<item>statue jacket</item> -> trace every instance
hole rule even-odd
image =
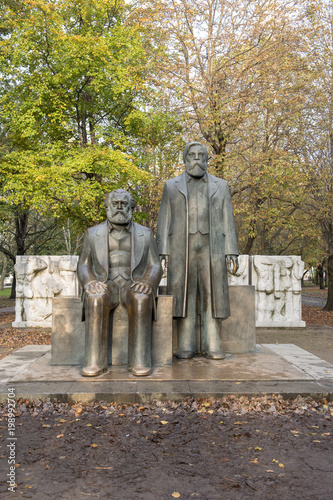
[[[167,293],[173,294],[175,299],[174,310],[174,317],[186,317],[187,286],[188,276],[188,243],[189,239],[188,230],[189,217],[188,210],[188,196],[185,172],[180,175],[166,182],[164,187],[158,219],[157,230],[157,243],[159,254],[168,256],[168,266]],[[226,260],[226,255],[238,255],[237,239],[231,199],[227,182],[207,173],[208,179],[209,234],[210,254],[210,266],[212,294],[212,317],[226,319],[230,314]]]
[[[138,281],[146,282],[152,286],[154,299],[157,294],[157,290],[162,274],[162,270],[155,240],[152,231],[148,228],[132,222],[131,227],[131,278],[133,282]],[[109,270],[108,229],[108,220],[87,230],[84,239],[81,253],[78,264],[78,275],[80,282],[83,287],[87,284],[95,280],[103,282],[107,281]],[[154,301],[154,311],[155,309],[155,299]]]

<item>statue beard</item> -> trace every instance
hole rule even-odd
[[[201,177],[205,174],[206,170],[206,167],[201,165],[200,163],[195,163],[194,165],[188,168],[187,169],[188,174],[194,177]]]
[[[127,214],[122,213],[124,212],[117,212],[109,219],[111,223],[117,224],[124,225],[128,224],[132,219],[132,213],[130,212]]]

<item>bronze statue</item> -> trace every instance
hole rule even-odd
[[[157,224],[157,244],[160,256],[167,261],[167,292],[173,294],[175,299],[174,316],[177,320],[178,342],[177,357],[184,359],[192,358],[199,352],[211,359],[223,359],[221,331],[221,320],[228,318],[230,314],[227,275],[227,265],[233,265],[233,273],[238,269],[238,252],[233,210],[227,182],[207,173],[208,152],[204,146],[196,141],[186,145],[183,154],[186,171],[165,183]],[[199,347],[197,342],[198,314],[200,314],[201,332]]]
[[[83,246],[78,265],[78,276],[84,290],[84,307],[86,323],[86,355],[85,366],[82,371],[83,376],[97,376],[108,369],[108,339],[110,311],[116,308],[118,304],[122,304],[128,312],[128,367],[132,374],[138,376],[145,376],[151,374],[151,341],[153,313],[155,314],[155,299],[162,270],[153,234],[150,229],[132,222],[132,212],[135,206],[134,198],[124,189],[118,189],[106,195],[105,203],[108,220],[87,230],[84,239]]]

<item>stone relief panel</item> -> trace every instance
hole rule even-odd
[[[238,259],[239,267],[236,274],[232,274],[231,270],[228,267],[228,285],[230,286],[245,285],[249,285],[249,255],[239,255]]]
[[[77,296],[79,292],[79,287],[76,272],[78,256],[18,256],[16,260],[15,269],[17,283],[16,286],[16,314],[15,321],[12,325],[15,327],[23,327],[36,326],[51,327],[52,323],[52,298],[59,296]]]
[[[304,268],[304,264],[299,256],[253,256],[253,281],[256,291],[256,326],[271,327],[269,326],[286,327],[298,327],[305,326],[305,322],[301,320],[301,280]]]
[[[228,272],[228,282],[229,286],[245,285],[254,284],[256,292],[256,326],[271,327],[277,326],[288,327],[301,327],[306,325],[301,319],[301,280],[304,268],[304,264],[299,256],[257,256],[239,255],[239,268],[235,276]],[[78,256],[18,256],[15,268],[17,283],[16,316],[13,326],[18,327],[40,326],[51,327],[52,319],[52,298],[60,296],[78,296],[80,292],[76,272]],[[166,279],[164,275],[160,284],[165,284]]]

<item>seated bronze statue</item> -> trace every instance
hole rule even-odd
[[[86,346],[85,365],[82,371],[83,376],[97,376],[108,369],[108,342],[110,312],[122,303],[128,314],[128,368],[135,376],[145,376],[151,374],[151,343],[153,315],[156,315],[155,299],[162,272],[160,261],[152,230],[132,222],[132,212],[135,206],[135,201],[129,193],[121,188],[106,195],[105,201],[107,220],[102,223],[87,230],[84,239],[83,246],[78,265],[78,276],[84,291],[84,303],[86,338]]]

